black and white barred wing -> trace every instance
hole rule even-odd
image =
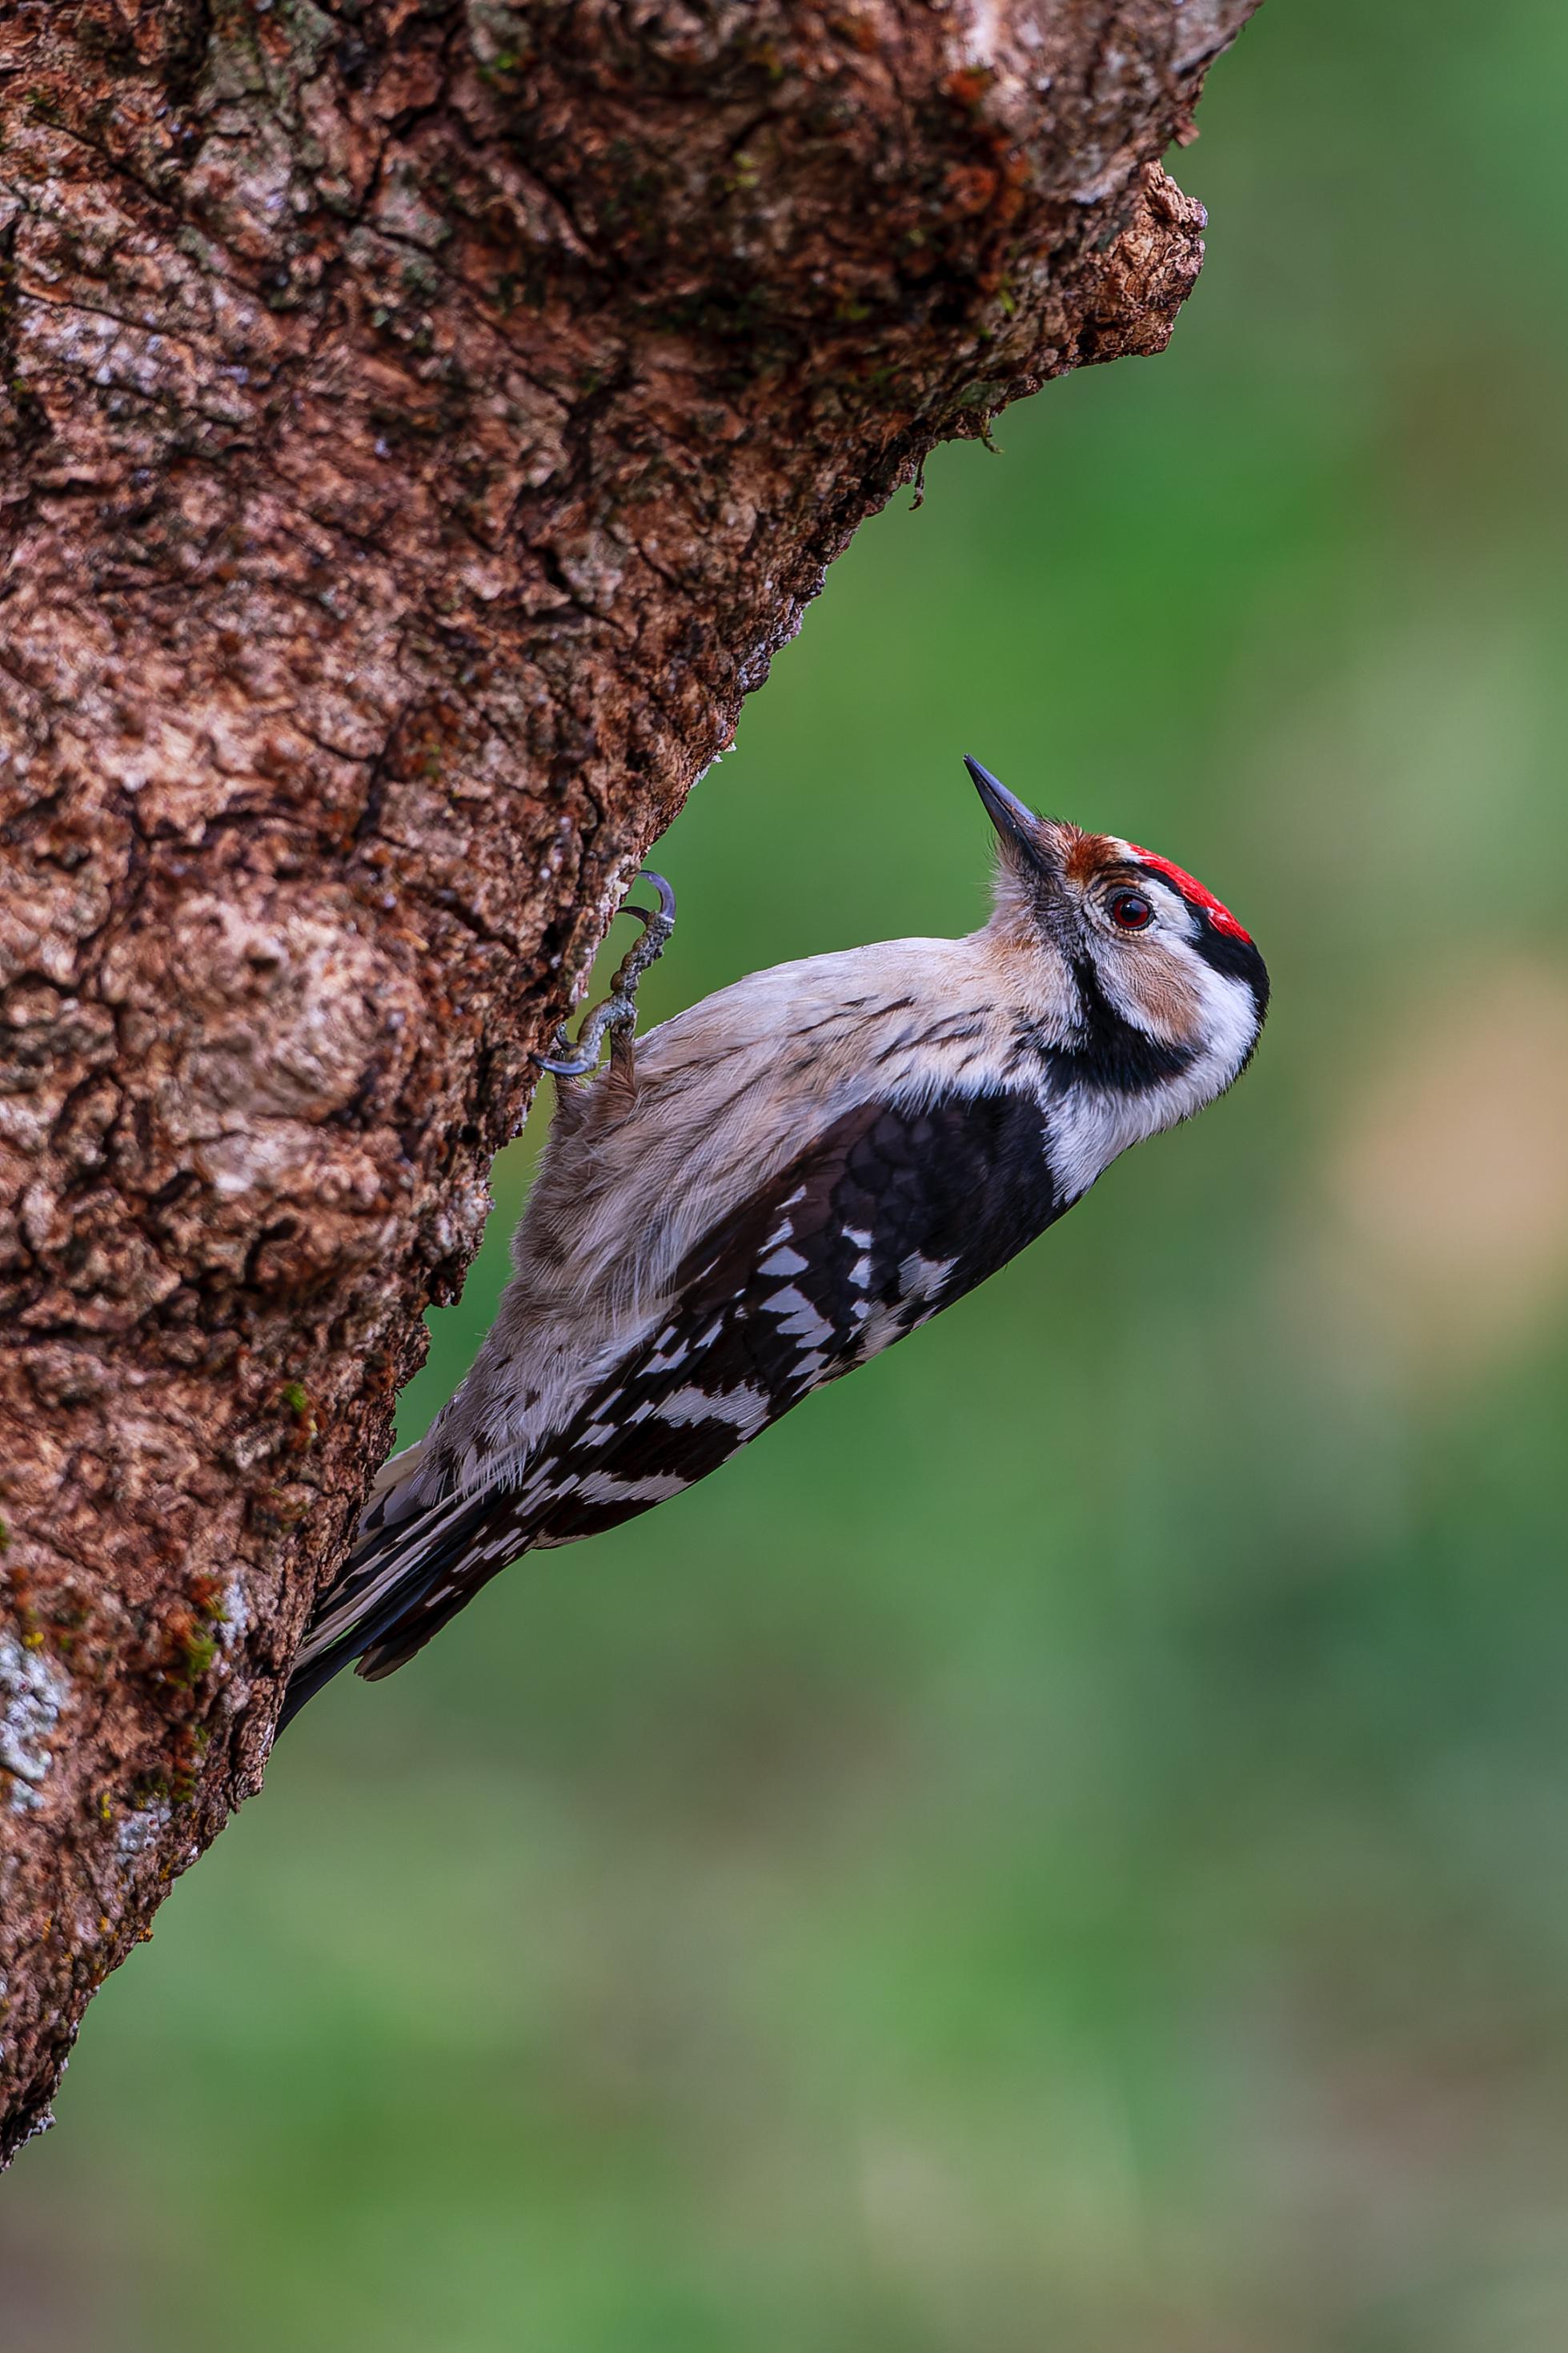
[[[1046,1156],[1040,1104],[1032,1094],[951,1094],[918,1108],[872,1101],[847,1113],[688,1253],[661,1325],[534,1454],[518,1485],[446,1499],[414,1519],[369,1530],[321,1610],[300,1659],[299,1703],[353,1655],[373,1678],[403,1664],[491,1577],[526,1549],[567,1544],[619,1524],[701,1480],[817,1387],[854,1368],[982,1281],[1061,1213]]]

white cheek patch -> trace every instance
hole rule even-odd
[[[1203,1029],[1203,980],[1212,972],[1196,949],[1197,920],[1177,895],[1158,882],[1151,882],[1145,894],[1158,904],[1159,922],[1156,930],[1122,943],[1090,939],[1091,962],[1100,992],[1114,1012],[1137,1030],[1163,1044],[1189,1047]],[[1168,996],[1157,985],[1162,963],[1170,981]],[[1133,985],[1141,976],[1148,992],[1146,997]]]
[[[1051,1166],[1065,1194],[1076,1199],[1121,1152],[1194,1113],[1224,1092],[1239,1072],[1256,1040],[1258,1024],[1255,1000],[1245,980],[1215,971],[1194,948],[1184,944],[1173,949],[1183,961],[1183,977],[1200,1005],[1193,1029],[1183,1039],[1158,1038],[1139,1015],[1139,1008],[1102,969],[1100,976],[1103,994],[1121,1016],[1158,1043],[1196,1048],[1192,1063],[1181,1073],[1133,1092],[1080,1083],[1046,1105]]]

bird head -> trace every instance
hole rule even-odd
[[[1067,822],[1037,817],[975,760],[965,763],[997,834],[1000,850],[993,934],[1050,965],[1066,1013],[1058,1054],[1091,1084],[1163,1103],[1162,1125],[1213,1099],[1241,1074],[1257,1043],[1269,997],[1267,966],[1248,934],[1217,898],[1173,862],[1115,836],[1089,833]]]

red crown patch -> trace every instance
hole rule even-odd
[[[1214,929],[1251,945],[1251,936],[1225,905],[1191,875],[1172,861],[1132,844],[1128,844],[1135,858],[1173,882],[1184,898],[1205,912]]]

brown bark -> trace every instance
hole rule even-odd
[[[0,1734],[5,2151],[40,2124],[86,2000],[261,1771],[289,1651],[388,1441],[395,1392],[420,1359],[422,1307],[454,1292],[480,1232],[489,1159],[527,1107],[531,1050],[546,1040],[632,874],[853,529],[942,437],[978,433],[1004,403],[1081,362],[1160,349],[1199,265],[1201,215],[1158,167],[1249,0],[40,0],[0,15],[5,570],[0,645],[0,1411],[4,1416]]]

